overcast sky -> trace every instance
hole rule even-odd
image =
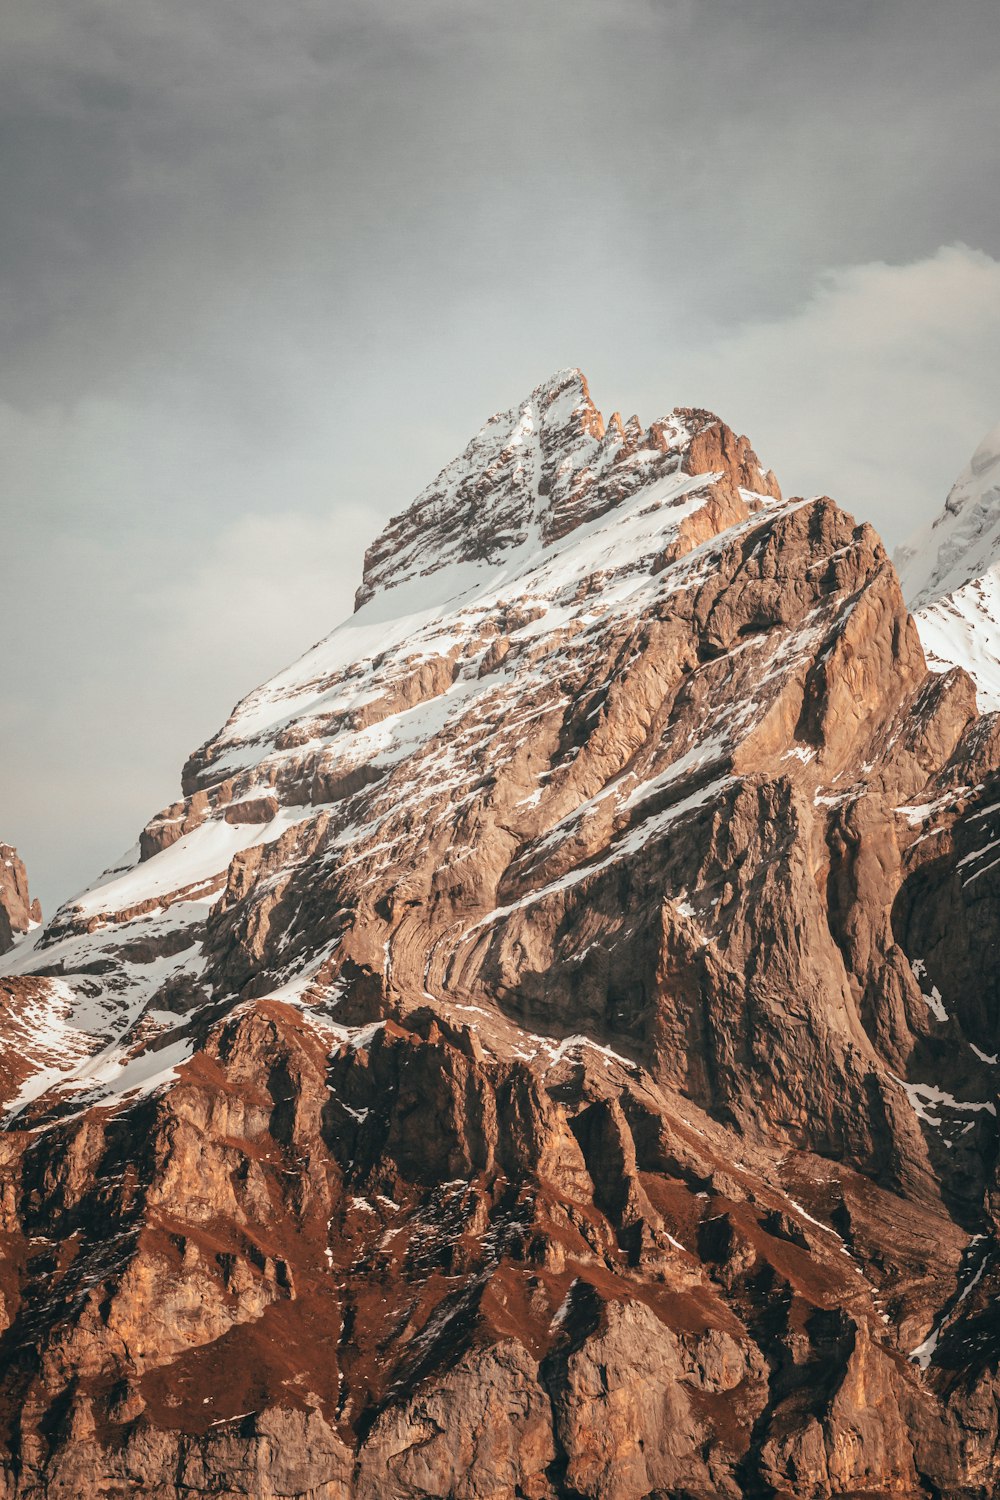
[[[349,610],[365,544],[497,408],[509,406],[558,366],[581,365],[599,406],[652,420],[676,404],[709,406],[748,434],[787,492],[829,492],[895,543],[934,511],[1000,405],[1000,10],[992,0],[345,0],[4,0],[0,22],[0,385],[5,632],[0,836],[18,843],[47,909],[91,880],[177,792],[180,766],[240,696],[323,634]]]

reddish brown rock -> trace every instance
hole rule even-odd
[[[15,848],[8,844],[0,843],[0,954],[9,951],[19,937],[24,935],[32,925],[40,923],[42,919],[40,903],[30,897],[26,869]]]

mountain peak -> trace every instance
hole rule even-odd
[[[586,380],[580,369],[559,370],[516,405],[491,416],[458,456],[446,465],[405,511],[393,517],[366,553],[362,585],[357,592],[356,607],[360,608],[376,594],[417,576],[425,576],[450,565],[491,563],[504,553],[519,549],[528,541],[551,489],[557,468],[584,459],[597,448],[606,431],[603,418],[591,399]]]
[[[941,514],[898,550],[895,560],[910,608],[915,609],[968,584],[994,566],[1000,553],[1000,422],[988,432],[950,490]]]
[[[895,559],[907,602],[914,612],[929,662],[940,670],[959,665],[969,672],[976,684],[981,710],[1000,710],[1000,427],[999,423],[988,432],[951,489],[939,516],[897,551]]]
[[[592,400],[585,376],[577,367],[559,370],[516,405],[489,418],[466,447],[404,511],[392,518],[366,553],[362,583],[355,600],[359,610],[377,594],[447,569],[478,570],[523,557],[613,508],[659,475],[678,472],[727,474],[738,486],[774,497],[780,496],[773,475],[763,471],[746,438],[737,437],[712,412],[680,407],[645,430],[636,415],[624,424],[616,411],[607,423]]]

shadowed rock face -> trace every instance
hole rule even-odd
[[[7,1129],[0,1136],[0,1498],[74,1494],[505,1500],[887,1495],[986,1499],[998,1490],[996,1118],[1000,719],[980,714],[966,673],[931,674],[880,539],[825,499],[785,501],[746,443],[708,413],[681,408],[650,427],[601,418],[572,370],[493,421],[369,550],[357,611],[332,636],[246,700],[185,768],[182,799],[149,822],[132,856],[7,957],[0,992]]]

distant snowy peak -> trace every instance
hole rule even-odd
[[[941,514],[898,550],[895,560],[909,606],[914,610],[977,579],[995,565],[1000,557],[1000,423],[987,434],[951,490]]]
[[[730,472],[736,483],[757,492],[779,496],[773,476],[763,471],[745,438],[737,438],[711,413],[680,408],[645,430],[635,416],[624,424],[616,411],[607,423],[593,402],[580,369],[559,370],[518,405],[489,419],[468,445],[404,511],[392,519],[367,552],[355,608],[360,609],[377,594],[458,564],[489,565],[518,560],[602,514],[666,472]]]
[[[1000,423],[987,434],[948,495],[943,512],[897,552],[895,559],[908,605],[914,613],[929,663],[940,670],[960,665],[974,677],[981,711],[1000,711]]]

